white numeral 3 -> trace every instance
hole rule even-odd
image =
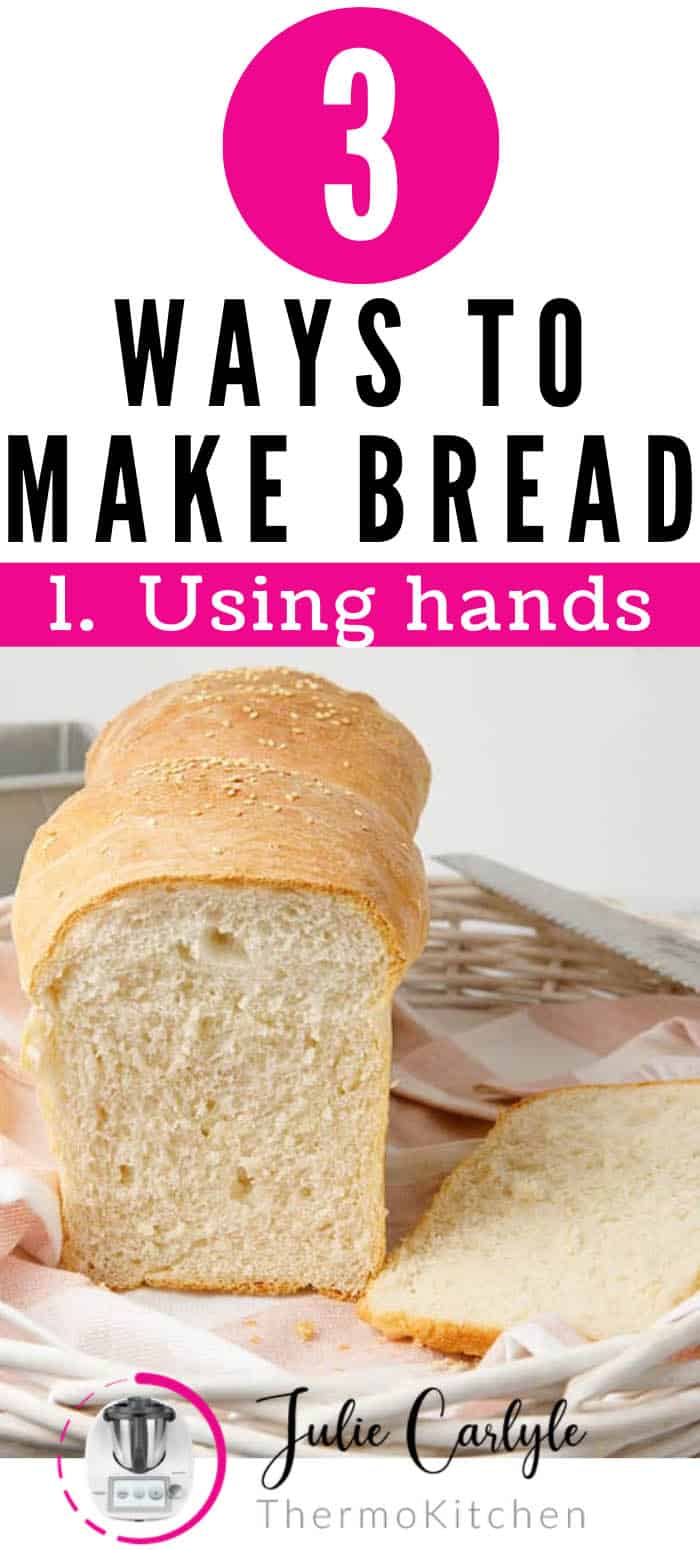
[[[362,125],[347,132],[346,147],[348,154],[361,156],[369,168],[370,192],[368,207],[365,213],[359,215],[354,206],[352,184],[326,184],[324,189],[327,214],[334,229],[343,237],[356,241],[369,241],[382,235],[392,223],[398,196],[398,179],[395,159],[384,137],[390,129],[395,109],[395,80],[390,64],[383,55],[372,49],[356,47],[341,51],[330,62],[324,82],[324,103],[328,105],[347,105],[351,102],[353,82],[357,75],[363,75],[367,85],[367,117]]]

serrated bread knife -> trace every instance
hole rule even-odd
[[[642,918],[566,888],[555,885],[481,856],[472,854],[448,854],[435,859],[488,890],[511,899],[526,909],[556,925],[587,938],[694,991],[700,991],[700,942],[679,929]]]

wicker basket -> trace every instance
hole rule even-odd
[[[502,1011],[526,1004],[648,994],[687,994],[683,987],[564,928],[556,926],[509,900],[462,879],[431,881],[431,921],[428,944],[403,985],[407,1000],[416,1007]]]

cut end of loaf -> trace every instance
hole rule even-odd
[[[630,1086],[578,1087],[544,1095],[517,1105],[503,1116],[477,1151],[445,1180],[428,1211],[368,1289],[359,1306],[359,1315],[391,1339],[412,1338],[434,1349],[452,1354],[482,1355],[504,1329],[541,1315],[557,1314],[584,1337],[601,1338],[644,1329],[700,1287],[700,1082],[669,1082]]]
[[[136,890],[95,910],[73,927],[47,969],[27,1034],[27,1055],[37,1067],[39,1090],[61,1176],[65,1233],[64,1265],[117,1289],[150,1286],[282,1293],[311,1287],[351,1298],[360,1294],[384,1253],[383,1174],[390,1044],[385,943],[364,912],[343,898],[252,888],[155,888]]]

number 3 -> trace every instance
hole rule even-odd
[[[398,186],[396,162],[385,137],[391,126],[395,108],[395,80],[390,64],[383,55],[369,48],[355,47],[340,52],[330,61],[324,83],[324,104],[329,105],[347,105],[351,104],[353,82],[357,75],[363,75],[367,86],[367,117],[361,126],[348,130],[346,140],[346,153],[361,156],[369,168],[370,192],[368,208],[363,215],[355,210],[352,184],[326,184],[324,188],[326,210],[332,226],[339,235],[354,241],[369,241],[382,235],[391,224],[397,204]]]

